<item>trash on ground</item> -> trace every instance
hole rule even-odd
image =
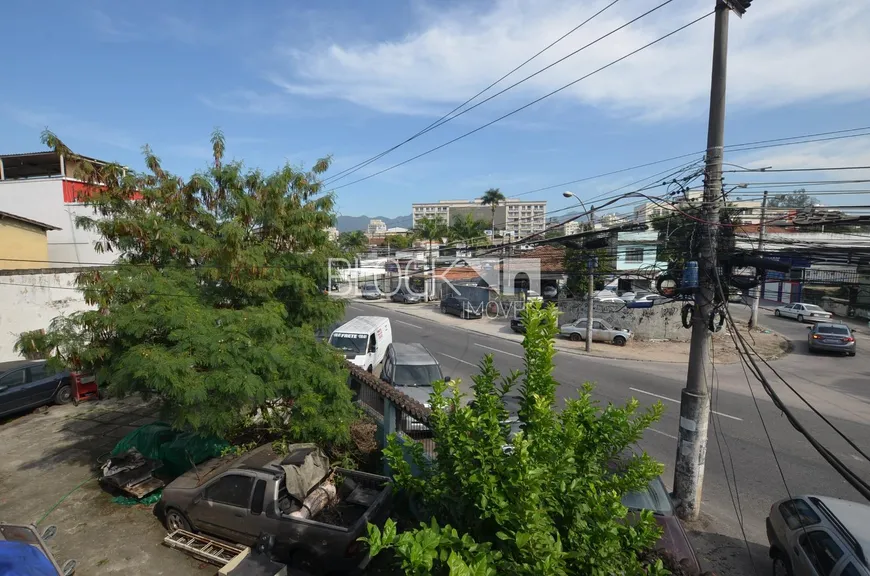
[[[141,499],[164,486],[164,482],[152,476],[153,471],[160,467],[160,462],[146,458],[134,447],[124,452],[109,458],[102,468],[103,477],[99,480],[101,486],[112,492],[120,491],[137,499]]]
[[[164,537],[164,543],[173,548],[180,549],[197,558],[219,566],[224,566],[238,556],[249,553],[249,548],[236,545],[232,545],[210,537],[178,529]]]
[[[111,502],[117,504],[127,506],[143,505],[148,506],[155,504],[160,500],[162,493],[162,489],[159,489],[144,497],[139,499],[133,497],[123,496],[117,496],[112,498]]]
[[[228,447],[228,443],[215,437],[198,436],[192,433],[173,430],[166,422],[155,422],[133,430],[121,439],[110,454],[116,456],[132,448],[136,449],[145,457],[160,462],[160,473],[173,477],[183,474],[194,466],[212,458],[219,457],[224,449]]]

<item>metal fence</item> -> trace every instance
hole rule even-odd
[[[429,410],[421,404],[367,371],[348,363],[349,374],[349,385],[354,394],[354,400],[378,425],[378,443],[381,448],[385,447],[390,434],[397,433],[401,438],[422,443],[426,454],[433,457],[435,448],[432,432],[429,427]]]

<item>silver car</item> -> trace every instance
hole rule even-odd
[[[772,506],[766,524],[774,575],[803,576],[870,576],[866,551],[870,551],[870,506],[826,496],[803,495],[779,501]]]
[[[819,322],[807,327],[809,328],[808,340],[808,348],[810,352],[821,351],[839,352],[844,353],[850,356],[855,356],[856,352],[856,341],[849,327],[844,324],[835,324],[824,322]]]
[[[604,320],[594,319],[591,332],[592,341],[608,342],[619,346],[623,346],[634,336],[630,330],[614,327]],[[579,341],[584,340],[586,336],[587,320],[584,318],[568,324],[562,325],[560,329],[561,335],[566,337],[573,341]]]

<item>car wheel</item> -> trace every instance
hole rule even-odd
[[[367,368],[367,372],[369,373],[373,373],[373,366],[371,365]]]
[[[581,340],[581,337],[579,333],[572,333],[569,338],[570,338],[571,341],[577,342]]]
[[[613,343],[618,346],[625,346],[626,342],[626,339],[622,336],[617,336],[613,338]]]
[[[191,530],[191,526],[185,515],[181,511],[171,508],[166,511],[164,524],[166,528],[170,533],[178,529],[190,532]]]
[[[780,311],[775,309],[774,314],[776,317],[780,317],[781,315]]]
[[[791,576],[791,570],[786,562],[778,552],[772,557],[772,572],[773,576]]]
[[[803,315],[799,315],[797,316],[797,320],[799,323],[803,323],[804,321],[804,317]]]
[[[847,352],[848,356],[853,357],[857,354],[854,352]]]
[[[54,398],[54,403],[59,405],[68,404],[73,400],[72,393],[70,385],[62,385],[57,391]]]
[[[442,313],[445,314],[447,313],[447,311],[446,307],[442,305],[440,308]]]

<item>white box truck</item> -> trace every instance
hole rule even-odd
[[[359,316],[337,328],[330,336],[329,343],[344,352],[346,359],[355,365],[363,368],[370,372],[383,360],[387,347],[392,341],[392,334],[390,321],[387,317],[367,316]]]

